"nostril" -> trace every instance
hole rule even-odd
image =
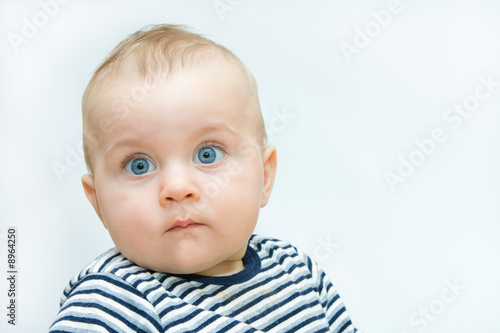
[[[184,199],[190,199],[194,198],[194,197],[193,193],[188,193],[183,196],[181,195],[177,197],[176,195],[166,196],[163,197],[166,199],[163,199],[170,202],[175,201],[181,201]]]

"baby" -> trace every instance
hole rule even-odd
[[[118,45],[94,74],[83,96],[83,131],[85,155],[89,173],[81,177],[85,193],[117,247],[103,254],[70,281],[63,294],[60,311],[51,328],[52,332],[356,332],[338,294],[325,274],[308,256],[284,241],[253,235],[260,209],[267,204],[273,187],[277,164],[276,148],[266,144],[266,136],[254,78],[240,60],[226,48],[178,26],[160,25],[135,33]]]

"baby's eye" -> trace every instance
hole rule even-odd
[[[153,171],[155,169],[155,165],[151,162],[148,160],[144,158],[135,158],[127,163],[125,166],[124,171],[129,174],[134,175],[142,175],[149,172]]]
[[[194,162],[196,163],[207,164],[211,164],[217,162],[223,157],[224,157],[224,153],[220,150],[218,148],[212,147],[203,147],[195,154],[194,158]]]

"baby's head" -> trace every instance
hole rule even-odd
[[[225,48],[177,26],[161,25],[134,34],[118,45],[92,77],[83,97],[83,123],[85,156],[90,173],[83,176],[82,181],[86,195],[118,248],[128,259],[146,268],[158,271],[181,274],[226,275],[242,269],[242,258],[257,221],[260,208],[266,205],[272,190],[276,168],[276,152],[274,147],[265,145],[265,131],[253,76],[237,57]]]

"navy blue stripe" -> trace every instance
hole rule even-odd
[[[304,311],[308,308],[313,308],[313,307],[318,305],[319,304],[317,300],[314,300],[314,301],[304,304],[300,307],[291,312],[284,317],[284,321],[298,314],[303,311]],[[322,319],[325,318],[325,314],[322,312],[317,315],[317,317]]]
[[[331,326],[345,311],[345,307],[342,306],[329,321],[329,325]]]
[[[127,280],[131,275],[136,275],[141,274],[147,272],[147,270],[143,269],[141,270],[134,270],[133,272],[129,272],[124,275],[121,277],[123,280]],[[121,269],[130,268],[128,267],[122,267],[124,268],[119,268]],[[146,280],[138,280],[141,281],[141,282]],[[148,280],[150,280],[154,277],[152,277]],[[134,284],[137,285],[138,285],[138,283]]]
[[[278,266],[278,262],[275,261],[270,258],[266,259],[267,260],[271,263],[264,267],[264,265],[261,269],[261,273],[264,273],[272,269],[277,266]],[[264,263],[264,259],[263,258],[262,263]]]
[[[148,283],[155,280],[154,277],[150,276],[149,277],[137,279],[135,281],[131,281],[130,283],[133,287],[138,288],[139,285],[145,282]]]
[[[231,323],[223,328],[220,328],[218,332],[224,332],[228,331],[235,326],[239,324],[240,323],[234,320]],[[258,331],[257,329],[250,327],[245,327],[245,330],[243,331],[239,331],[242,333],[253,333]]]
[[[341,297],[337,294],[331,299],[330,299],[326,307],[328,309]]]
[[[283,270],[290,274],[297,268],[302,268],[306,266],[302,263],[298,263],[300,264],[295,264],[291,265],[287,268],[286,266],[281,268]],[[282,266],[281,264],[273,260],[271,264],[271,265],[268,266],[262,269],[261,272],[266,272],[277,266]]]
[[[179,302],[178,304],[172,305],[167,307],[159,313],[160,318],[163,318],[168,312],[173,311],[177,309],[181,308],[187,305],[187,303],[183,302]],[[168,297],[171,298],[173,297]]]
[[[231,320],[230,323],[222,328],[219,329],[221,332],[228,331],[239,324],[239,322],[235,320]],[[244,332],[254,332],[257,330],[251,329],[253,330],[248,330]]]
[[[214,292],[204,294],[200,294],[196,300],[191,300],[193,301],[189,302],[195,306],[197,306],[207,299],[209,299],[215,296],[219,293],[224,291],[228,289],[228,286],[224,285],[223,285],[213,291]]]
[[[69,316],[65,316],[61,318],[54,322],[53,326],[59,322],[62,321],[66,320],[72,322],[83,323],[88,324],[92,324],[100,326],[106,329],[108,332],[113,333],[118,333],[120,332],[116,331],[109,326],[104,322],[96,319],[82,317],[78,317],[70,315]],[[68,331],[69,333],[73,333],[72,331]],[[63,331],[61,332],[65,332],[67,331]]]
[[[84,278],[81,280],[76,284],[75,285],[73,289],[74,289],[78,288],[81,284],[91,280],[100,281],[104,281],[110,284],[114,285],[131,293],[142,298],[144,298],[143,294],[141,292],[134,288],[129,284],[124,281],[117,278],[111,278],[110,276],[93,274],[94,275],[89,275]]]
[[[306,265],[301,264],[294,264],[292,265],[288,268],[287,273],[291,275],[295,269],[300,268],[302,268]],[[310,273],[307,273],[307,277],[309,278],[310,277]]]
[[[339,330],[338,332],[340,333],[343,332],[349,328],[352,324],[351,320],[348,320]],[[355,332],[357,331],[356,329]]]
[[[101,272],[104,267],[108,267],[106,266],[113,260],[118,257],[122,256],[120,252],[115,253],[113,256],[110,257],[100,266],[98,271]]]
[[[309,257],[305,258],[307,259],[307,265],[308,269],[312,274],[313,270],[313,265],[312,261]]]
[[[298,256],[296,253],[292,253],[292,254],[282,250],[285,250],[289,248],[293,248],[293,246],[289,245],[287,247],[281,248],[277,246],[272,246],[269,250],[269,258],[273,258],[274,257],[274,253],[275,251],[279,251],[280,252],[282,251],[285,252],[280,255],[282,256],[290,257],[294,258]],[[279,258],[278,256],[277,260]]]
[[[185,284],[186,282],[186,281],[181,279],[177,279],[177,281],[166,287],[169,289],[167,290],[174,291],[174,289],[180,285]],[[175,281],[176,279],[175,277],[174,279],[170,279]],[[172,277],[169,275],[167,275],[167,277]]]
[[[162,294],[161,296],[156,299],[153,303],[153,305],[155,308],[162,302],[167,298],[169,298],[171,297],[167,294]]]
[[[174,327],[180,324],[186,323],[190,320],[194,318],[198,315],[204,311],[198,308],[197,308],[188,315],[186,315],[179,319],[175,321],[169,322],[167,326],[163,329],[167,330],[171,328],[176,328]],[[215,314],[212,315],[220,317],[219,315]]]
[[[117,319],[128,327],[136,332],[139,331],[139,327],[138,327],[121,315],[117,312],[113,311],[110,309],[97,303],[91,302],[75,302],[68,305],[70,306],[65,307],[65,310],[71,311],[70,309],[73,307],[79,307],[94,308],[100,310],[104,312],[110,316],[115,318]],[[92,320],[96,320],[96,319],[89,317],[78,317]]]
[[[317,302],[311,302],[309,303],[303,304],[303,305],[286,314],[285,316],[279,318],[279,320],[276,320],[264,328],[263,331],[267,331],[277,326],[283,322],[296,315],[304,310],[317,304]],[[290,298],[289,299],[276,305],[269,309],[266,314],[256,319],[259,319],[266,315],[271,313],[280,308],[288,302],[289,302]],[[304,317],[300,317],[296,320],[301,320],[301,321],[305,319]],[[293,294],[296,295],[298,294]]]
[[[324,288],[323,289],[324,285],[324,280],[326,275],[323,271],[320,275],[319,280],[318,287],[318,291],[320,294],[322,293]],[[325,291],[328,292],[328,289]]]
[[[196,333],[200,332],[200,329],[208,326],[219,318],[220,317],[213,316],[206,320],[202,322],[198,324],[200,325],[198,326],[192,330],[184,332],[187,333]],[[220,333],[220,330],[219,331]]]
[[[154,286],[150,288],[145,290],[143,293],[145,296],[148,296],[149,294],[162,289],[164,290],[163,286],[158,284],[158,285],[155,284]],[[154,278],[151,279],[154,280]]]
[[[306,320],[302,321],[301,323],[290,330],[290,332],[295,332],[300,328],[304,327],[313,322],[322,318],[321,317],[320,315],[317,316],[311,317]]]
[[[205,284],[201,284],[203,285],[195,286],[186,289],[178,296],[183,299],[188,296],[188,295],[194,291],[199,290],[206,288],[207,285]]]
[[[286,253],[284,253],[280,255],[281,256],[277,258],[280,265],[282,265],[286,259],[297,259],[295,258],[299,257],[297,253],[290,253],[292,254]],[[303,265],[302,261],[301,262]]]

